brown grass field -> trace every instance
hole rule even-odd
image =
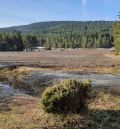
[[[40,98],[35,96],[22,94],[5,97],[0,97],[0,129],[120,129],[120,87],[108,87],[110,88],[103,87],[102,89],[96,88],[91,90],[91,96],[89,99],[88,112],[83,115],[79,114],[48,114],[43,111],[39,104]],[[80,49],[76,50],[70,49],[72,50],[56,50],[36,52],[0,52],[0,64],[9,63],[19,63],[26,66],[34,66],[34,68],[30,67],[21,67],[21,69],[26,68],[31,71],[33,69],[39,70],[43,69],[58,70],[62,71],[79,72],[79,71],[88,72],[111,73],[120,75],[120,56],[114,56],[111,51],[112,50],[106,49],[99,50],[95,49]],[[19,77],[23,79],[27,75],[25,70],[20,72],[20,76],[16,69],[15,79],[19,75]],[[13,71],[10,70],[11,73],[10,76],[13,76]],[[3,79],[5,76],[5,72],[3,72]],[[2,94],[2,90],[0,90],[0,94]],[[8,78],[9,78],[8,74],[8,70],[7,73]]]
[[[65,50],[53,50],[49,51],[33,52],[0,52],[0,62],[3,63],[19,63],[30,66],[35,66],[45,68],[60,69],[78,71],[98,72],[119,73],[120,71],[120,61],[119,57],[117,57],[111,54],[111,50],[109,49],[100,49],[102,50],[96,49],[67,49]]]

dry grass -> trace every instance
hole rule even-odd
[[[29,72],[27,71],[16,69],[10,70],[12,69],[6,68],[5,69],[1,69],[0,72],[0,81],[8,81],[8,82],[12,79],[22,80],[26,79],[26,75],[27,76]]]
[[[84,115],[84,116],[78,114],[58,115],[47,114],[43,112],[43,111],[39,105],[39,100],[37,97],[25,96],[14,96],[6,101],[0,101],[0,129],[119,129],[120,121],[120,90],[119,88],[117,89],[111,89],[103,91],[104,90],[98,92],[94,91],[92,95],[93,95],[89,106],[89,110],[88,115]]]
[[[108,49],[99,50],[95,49],[81,49],[75,50],[73,49],[69,50],[67,49],[62,51],[58,50],[45,51],[37,52],[0,52],[0,62],[16,62],[29,66],[35,66],[45,68],[60,69],[71,70],[69,69],[73,70],[93,72],[101,72],[101,71],[105,72],[109,72],[109,70],[113,69],[112,72],[114,72],[114,69],[119,69],[120,71],[120,60],[117,60],[106,55],[110,53],[110,50]]]
[[[108,89],[103,89],[99,91],[98,89],[92,92],[92,96],[90,102],[88,114],[82,116],[78,114],[56,115],[48,114],[44,113],[39,104],[39,98],[30,96],[13,96],[10,98],[0,98],[0,129],[120,129],[120,88],[112,88]],[[14,76],[15,80],[16,79],[24,80],[29,72],[36,70],[40,70],[43,68],[59,69],[65,71],[73,71],[71,72],[80,71],[97,72],[116,73],[120,74],[120,61],[110,57],[106,56],[111,50],[101,50],[88,49],[84,50],[83,48],[78,50],[68,50],[60,51],[56,50],[39,52],[0,52],[0,62],[19,62],[26,65],[31,66],[37,66],[42,67],[37,69],[31,68],[22,67],[16,70],[11,71],[7,70],[3,70],[0,74],[3,79],[7,79]]]
[[[38,98],[34,98],[29,96],[16,96],[12,98],[8,104],[10,110],[8,111],[1,111],[0,114],[0,129],[19,129],[17,128],[24,129],[42,129],[46,128],[47,129],[51,128],[51,129],[60,127],[65,124],[66,124],[68,118],[69,120],[70,116],[54,116],[51,114],[45,114],[41,108],[39,107],[38,102]]]
[[[97,129],[119,129],[120,127],[120,89],[119,87],[113,88],[111,87],[107,89],[106,88],[101,90],[102,91],[98,91],[98,88],[97,90],[95,98],[90,104],[89,107],[91,111],[90,113],[90,117],[93,121],[93,127]],[[93,94],[95,94],[94,91]]]
[[[120,60],[120,55],[117,55],[116,57],[115,52],[113,52],[105,54],[105,56],[111,58],[115,60]]]

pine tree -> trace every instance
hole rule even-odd
[[[114,44],[116,51],[120,51],[120,12],[118,16],[119,18],[119,22],[118,20],[115,24],[114,22],[113,29],[113,34],[114,40]]]
[[[80,47],[84,48],[87,48],[87,36],[82,36],[82,46]]]

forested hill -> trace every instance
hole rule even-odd
[[[37,45],[39,46],[38,42],[39,43],[40,43],[47,48],[53,47],[72,48],[80,47],[87,48],[95,48],[102,47],[107,48],[112,47],[113,38],[112,33],[112,26],[113,22],[111,21],[88,21],[84,22],[76,21],[55,21],[51,22],[43,22],[35,23],[28,25],[17,26],[13,27],[5,28],[1,28],[0,31],[1,33],[6,32],[8,33],[6,34],[18,32],[22,35],[22,37],[30,35],[35,36],[36,36],[37,40]],[[27,42],[24,41],[24,44],[28,43]],[[30,45],[25,45],[28,46],[32,46]]]
[[[27,25],[17,26],[5,28],[1,28],[0,31],[19,31],[23,33],[32,33],[36,34],[40,33],[45,34],[51,33],[56,34],[75,32],[81,33],[82,34],[86,32],[86,34],[89,34],[97,32],[107,31],[111,32],[111,28],[113,21],[55,21],[51,22],[40,22]]]

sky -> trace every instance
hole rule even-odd
[[[117,20],[117,15],[120,10],[120,0],[0,0],[0,28],[5,27],[20,25],[28,24],[36,22],[49,21],[64,21],[62,20],[69,21],[83,21],[105,20],[111,20],[109,21]]]

